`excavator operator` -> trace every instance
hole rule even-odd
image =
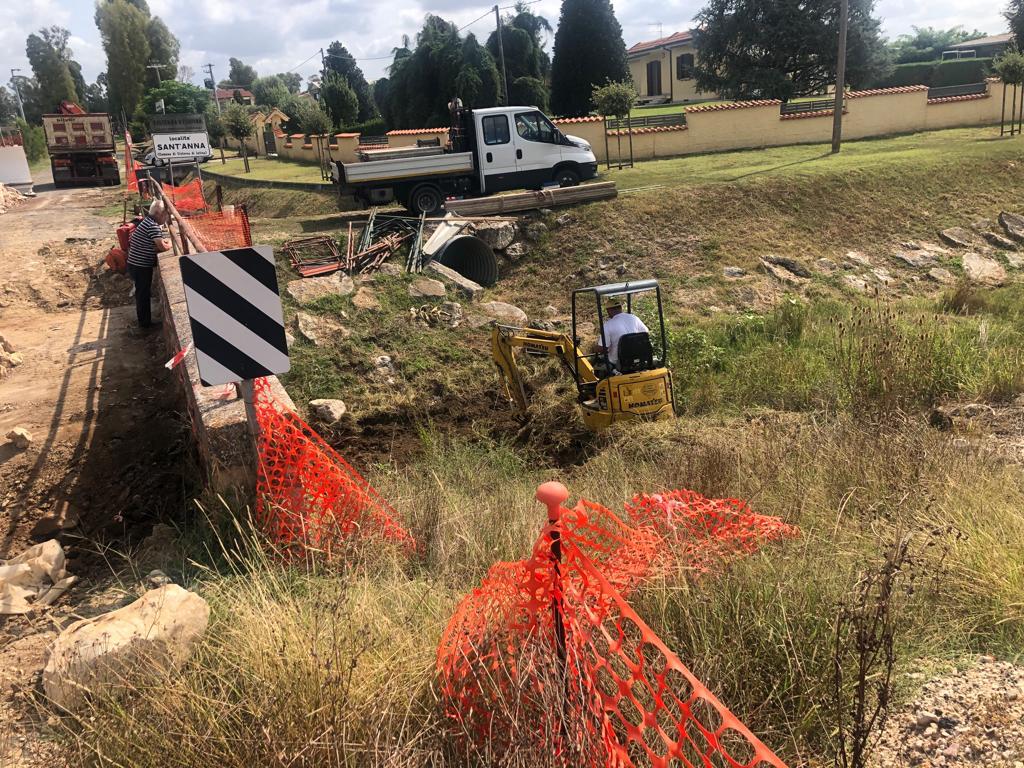
[[[607,353],[609,364],[613,372],[619,372],[619,343],[623,336],[642,333],[649,334],[649,330],[639,317],[631,313],[623,311],[621,300],[614,299],[606,305],[608,318],[603,325],[603,337],[599,334],[595,347],[595,352],[602,354]],[[607,347],[603,346],[603,342],[607,343]]]

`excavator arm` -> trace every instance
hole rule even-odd
[[[510,401],[519,412],[525,413],[528,405],[523,381],[516,359],[516,350],[521,349],[531,355],[558,358],[571,376],[579,376],[578,382],[583,384],[596,383],[598,379],[590,361],[578,352],[576,345],[570,337],[563,333],[502,325],[495,325],[492,330],[492,355]]]

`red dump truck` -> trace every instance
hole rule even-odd
[[[120,184],[120,178],[110,116],[105,113],[87,113],[77,105],[62,101],[60,113],[44,115],[42,119],[50,157],[55,187],[63,187],[83,185],[101,185],[114,186]]]

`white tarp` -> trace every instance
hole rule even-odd
[[[6,561],[0,561],[0,614],[23,614],[29,612],[36,605],[46,605],[53,601],[48,593],[56,590],[53,600],[74,581],[74,577],[66,577],[64,551],[55,539],[32,546],[14,558]]]

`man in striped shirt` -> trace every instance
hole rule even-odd
[[[144,329],[152,327],[151,310],[151,294],[153,271],[157,264],[157,254],[166,251],[171,248],[164,225],[167,220],[167,213],[163,201],[155,200],[151,205],[146,216],[136,227],[131,236],[127,261],[128,272],[135,285],[135,295],[136,309],[139,326]]]

